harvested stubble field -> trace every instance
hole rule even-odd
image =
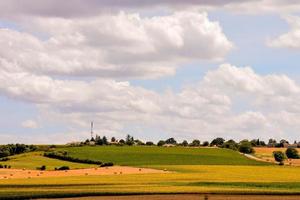
[[[259,148],[255,148],[255,156],[266,161],[276,162],[275,161],[273,157],[273,152],[276,151],[280,151],[285,152],[287,148],[275,148],[261,147],[257,147]],[[296,166],[300,166],[300,159],[287,159],[286,161],[285,159],[285,164],[288,165]],[[298,148],[297,149],[300,153],[300,148]]]
[[[20,198],[59,197],[91,196],[104,195],[149,194],[180,194],[203,193],[234,194],[300,194],[300,168],[289,166],[278,166],[273,164],[260,162],[250,159],[236,152],[227,149],[209,148],[185,148],[181,147],[171,148],[147,147],[80,147],[57,149],[57,151],[66,151],[74,157],[86,158],[108,162],[112,161],[114,164],[126,166],[144,167],[164,170],[157,173],[140,173],[128,174],[124,173],[112,174],[87,174],[82,173],[77,176],[68,176],[60,177],[54,176],[30,178],[2,179],[0,182],[0,197],[9,197],[12,199]]]

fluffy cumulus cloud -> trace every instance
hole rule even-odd
[[[169,133],[173,136],[181,138],[191,138],[210,139],[217,136],[237,138],[250,137],[261,137],[266,138],[274,136],[290,137],[300,128],[296,119],[300,117],[300,107],[299,103],[300,94],[299,85],[285,75],[270,75],[262,76],[257,74],[249,67],[240,68],[225,63],[215,70],[211,70],[197,84],[184,87],[179,92],[167,91],[159,93],[140,87],[130,85],[130,83],[125,81],[121,82],[101,79],[89,82],[80,80],[56,80],[52,78],[23,73],[0,73],[1,84],[0,92],[13,98],[37,104],[40,110],[43,120],[49,120],[53,123],[65,123],[78,130],[87,129],[90,120],[94,120],[100,132],[104,134],[122,136],[118,135],[129,127],[137,127],[141,129],[156,130]],[[242,104],[243,108],[235,109]]]
[[[114,15],[108,14],[85,19],[41,18],[31,19],[29,32],[20,32],[8,29],[0,29],[0,59],[1,67],[9,71],[19,72],[26,71],[32,73],[46,75],[86,76],[116,78],[154,78],[174,74],[177,67],[184,63],[200,60],[221,60],[232,48],[232,44],[223,33],[219,24],[209,20],[206,13],[190,12],[177,12],[166,16],[142,17],[138,14],[121,13]],[[29,33],[33,29],[47,39],[42,39]]]
[[[300,49],[300,17],[296,16],[286,16],[285,18],[291,29],[290,31],[279,36],[275,38],[268,41],[267,43],[270,47],[279,48],[286,48],[298,50]]]

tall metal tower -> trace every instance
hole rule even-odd
[[[91,140],[93,137],[93,120],[91,123]]]

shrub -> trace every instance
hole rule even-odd
[[[11,160],[7,157],[3,157],[5,158],[0,158],[0,161],[6,161]]]
[[[204,141],[202,145],[203,146],[209,146],[209,142],[208,141]]]
[[[165,141],[161,140],[157,143],[157,146],[163,146],[165,143]]]
[[[284,162],[285,157],[284,153],[280,151],[274,151],[273,154],[275,161],[279,162],[280,165],[283,165],[283,160]]]
[[[148,146],[150,146],[154,145],[154,143],[150,141],[146,141],[148,142],[144,143]]]
[[[3,166],[4,165],[0,164],[0,168],[3,168]]]
[[[70,170],[69,166],[61,166],[63,167],[56,168],[56,170]]]
[[[223,144],[221,147],[224,148],[232,149],[233,150],[237,150],[238,148],[238,144],[233,140],[229,140],[224,143]]]
[[[195,139],[195,141],[194,139],[190,145],[191,146],[200,146],[200,140]]]
[[[297,149],[293,148],[287,148],[287,149],[285,153],[287,157],[287,158],[294,159],[299,159],[299,155]]]
[[[242,141],[240,145],[239,146],[238,150],[242,153],[250,154],[255,152],[250,142],[246,141]]]
[[[40,167],[37,167],[37,170],[42,170],[42,171],[46,170],[46,166],[44,165]]]
[[[113,163],[111,162],[106,162],[108,163],[104,163],[99,166],[101,167],[106,167],[113,166]]]
[[[73,162],[80,163],[95,164],[100,165],[103,163],[100,161],[98,161],[86,159],[75,158],[67,155],[67,152],[45,152],[44,155],[46,157],[62,160]]]
[[[210,146],[221,146],[224,142],[225,140],[222,138],[218,138],[214,139],[211,143]]]

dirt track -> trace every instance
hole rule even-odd
[[[110,175],[135,174],[156,173],[169,173],[162,170],[151,169],[143,168],[128,167],[122,166],[115,166],[111,167],[97,168],[84,169],[80,169],[61,171],[45,171],[33,170],[11,169],[0,169],[0,180],[3,179],[25,178],[29,178],[28,179],[32,178],[51,177],[55,177],[76,176],[101,175]]]

